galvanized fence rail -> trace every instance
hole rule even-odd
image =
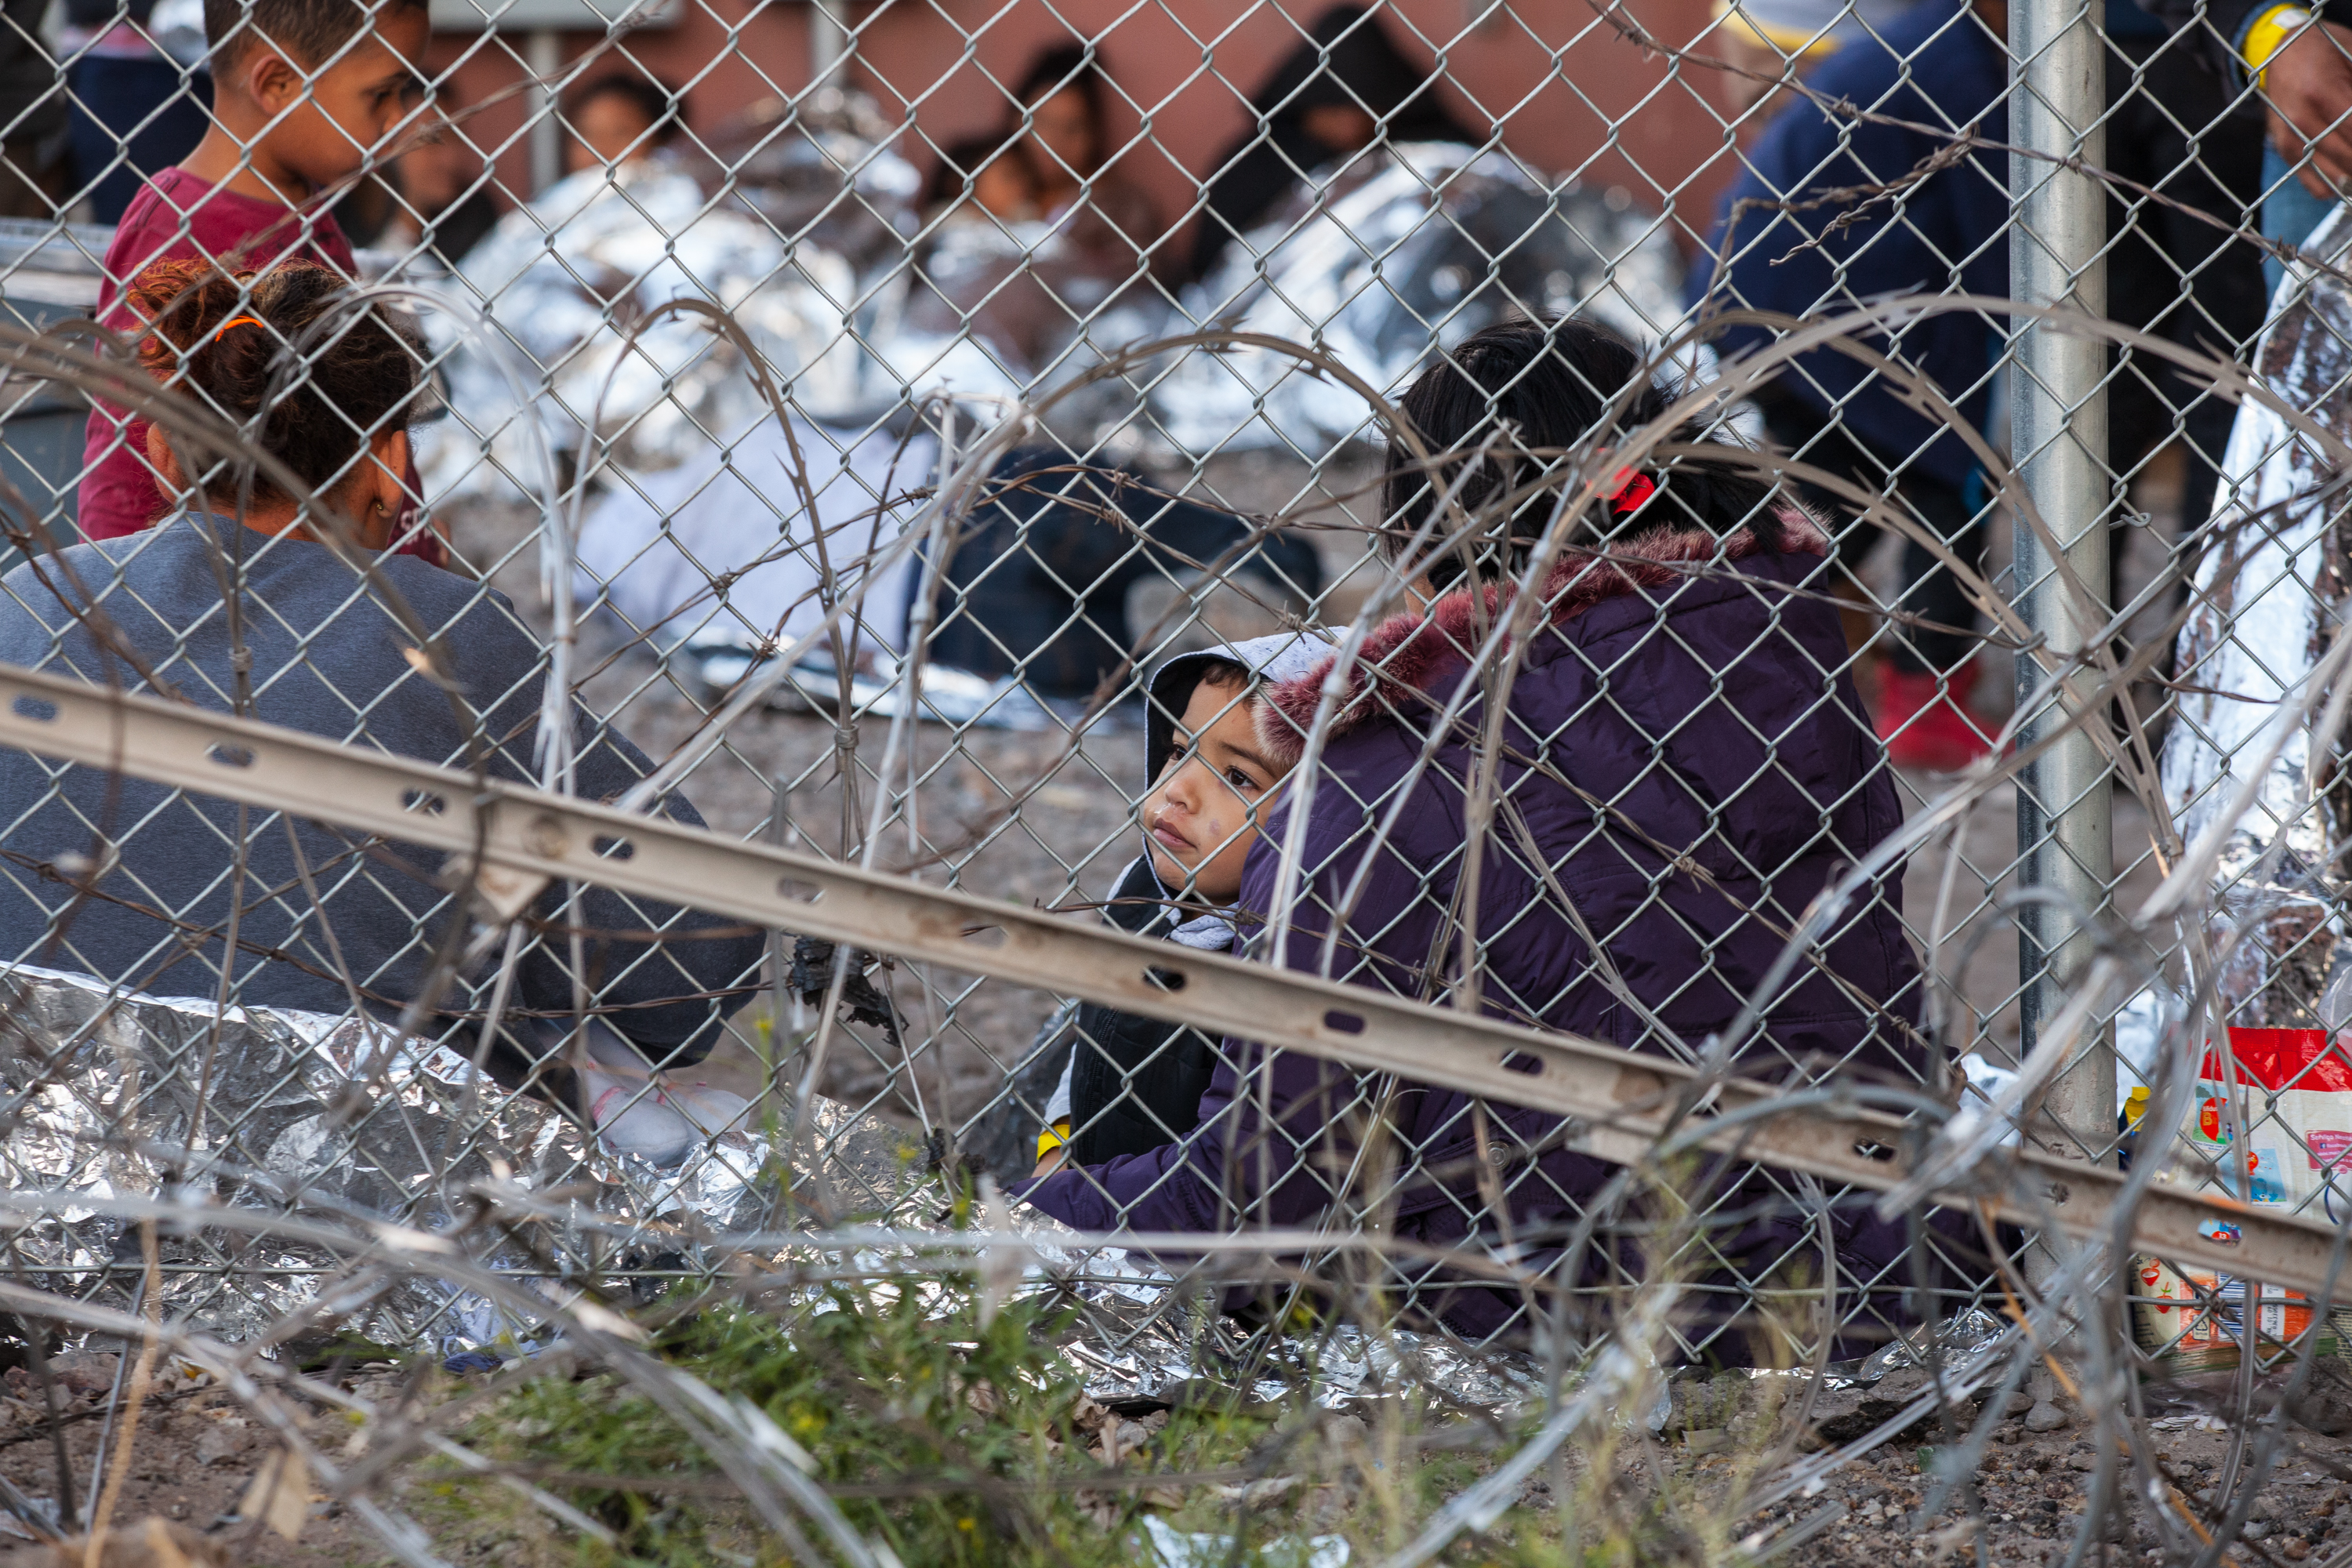
[[[698,1279],[883,1226],[903,1242],[959,1193],[1060,1237],[1101,1388],[1148,1398],[1177,1382],[1185,1335],[1271,1336],[1314,1310],[1547,1369],[1557,1410],[1598,1420],[1558,1379],[1617,1342],[1642,1363],[1825,1368],[1905,1337],[1916,1358],[2000,1317],[2056,1357],[2032,1394],[2099,1424],[2099,1510],[2147,1450],[2135,1381],[2237,1354],[2241,1403],[2334,1344],[2340,1159],[2352,1145],[2352,967],[2341,908],[2346,299],[2328,132],[2305,120],[2323,35],[2259,6],[2238,30],[2085,0],[1465,8],[1402,0],[1326,10],[678,3],[121,5],[8,13],[0,139],[0,497],[16,567],[0,585],[0,957],[11,965],[0,1121],[20,1285],[101,1334],[162,1308],[199,1361],[334,1309],[381,1341],[459,1350],[566,1333],[621,1365],[627,1334],[572,1293]],[[762,1516],[866,1553],[723,1422],[698,1426]],[[1496,328],[1594,322],[1634,359],[1567,333],[1568,371],[1490,371]],[[1480,377],[1464,430],[1407,389],[1448,364]],[[1553,437],[1532,427],[1581,396],[1607,415]],[[1268,661],[1200,683],[1201,654]],[[1032,1209],[996,1205],[1057,1159]]]

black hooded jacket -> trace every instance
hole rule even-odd
[[[1198,1122],[1198,1106],[1219,1059],[1216,1041],[1192,1028],[1087,1002],[1076,1014],[1071,1084],[1070,1162],[1084,1166],[1144,1152],[1180,1139]],[[1165,938],[1176,921],[1149,857],[1139,857],[1122,879],[1105,914],[1112,925],[1135,934]]]
[[[1302,121],[1309,109],[1336,104],[1360,104],[1379,121],[1381,138],[1391,142],[1423,141],[1478,142],[1444,105],[1436,91],[1436,75],[1414,67],[1396,49],[1372,16],[1356,5],[1341,4],[1321,14],[1308,37],[1287,57],[1252,101],[1257,122],[1219,157],[1209,176],[1208,205],[1195,237],[1189,276],[1197,279],[1210,271],[1226,243],[1255,224],[1307,173],[1332,159],[1334,153],[1308,134]]]

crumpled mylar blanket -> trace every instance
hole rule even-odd
[[[1580,314],[1617,329],[1636,342],[1652,342],[1681,319],[1681,267],[1663,222],[1627,201],[1571,184],[1554,192],[1507,153],[1435,142],[1402,144],[1353,160],[1341,173],[1320,172],[1265,223],[1227,247],[1217,268],[1182,297],[1183,311],[1196,323],[1320,344],[1349,370],[1391,395],[1424,365],[1433,342],[1448,347],[1511,313]],[[1365,434],[1371,409],[1357,394],[1284,356],[1247,348],[1192,353],[1154,387],[1152,407],[1168,437],[1190,454],[1294,443],[1310,453]]]
[[[420,430],[420,463],[429,497],[507,493],[541,481],[522,420],[537,416],[555,451],[578,451],[592,417],[610,459],[646,472],[677,465],[772,416],[738,350],[695,315],[649,319],[674,300],[706,300],[729,312],[750,337],[767,373],[805,416],[858,426],[901,405],[908,380],[926,385],[970,360],[961,378],[993,395],[1006,381],[978,349],[916,341],[897,330],[908,289],[907,245],[919,179],[910,163],[844,131],[773,132],[729,169],[668,153],[571,174],[504,218],[439,287],[457,304],[482,311],[518,358],[527,404],[519,403],[491,349],[467,339],[456,315],[427,321],[436,349],[446,348],[447,402],[457,416]],[[818,186],[860,222],[811,214]],[[876,345],[902,345],[886,363]]]
[[[2237,1026],[2316,1026],[2315,1005],[2327,983],[2342,929],[2335,900],[2345,823],[2352,821],[2352,785],[2328,759],[2320,760],[2318,794],[2309,744],[2319,696],[2304,689],[2337,638],[2352,577],[2352,533],[2326,456],[2269,408],[2241,402],[2226,452],[2211,537],[2202,543],[2190,615],[2177,642],[2175,717],[2166,739],[2161,778],[2179,831],[2190,846],[2225,825],[2228,835],[2214,878],[2221,927],[2251,930],[2221,979],[2220,1012]],[[2254,372],[2282,398],[2343,439],[2352,434],[2352,289],[2303,263],[2290,266],[2256,351]],[[2339,206],[2305,242],[2306,252],[2342,262],[2352,243],[2352,214]],[[2260,784],[2250,808],[2231,826],[2221,817],[2257,767]],[[2265,769],[2261,759],[2282,738],[2284,745]]]
[[[198,1204],[304,1215],[329,1222],[366,1216],[444,1233],[474,1210],[467,1186],[493,1177],[539,1190],[568,1189],[602,1222],[683,1218],[717,1229],[756,1226],[767,1205],[756,1183],[770,1156],[765,1140],[747,1134],[702,1150],[676,1171],[658,1171],[592,1149],[576,1123],[543,1101],[474,1082],[470,1063],[449,1046],[400,1038],[381,1022],[267,1007],[215,1009],[208,999],[144,997],[84,975],[23,965],[0,969],[0,1178],[15,1194],[46,1194],[52,1212],[15,1233],[16,1261],[39,1289],[128,1299],[142,1275],[140,1237],[125,1219],[70,1202],[183,1194]],[[167,1311],[226,1338],[249,1338],[323,1287],[341,1265],[332,1249],[223,1227],[171,1227],[162,1238]],[[394,1281],[347,1314],[352,1328],[380,1342],[483,1342],[510,1329],[492,1304],[420,1273]],[[548,1270],[495,1229],[481,1230],[471,1260],[544,1287]],[[554,1230],[537,1237],[562,1269],[589,1266],[584,1239]],[[352,1106],[343,1104],[355,1078],[367,1085]]]
[[[325,1292],[341,1330],[379,1344],[522,1352],[541,1325],[434,1273],[429,1256],[416,1255],[413,1272],[348,1270],[352,1255],[387,1256],[357,1224],[351,1249],[201,1222],[203,1207],[289,1214],[328,1223],[382,1220],[454,1237],[475,1266],[505,1273],[527,1292],[553,1296],[571,1276],[690,1268],[693,1253],[765,1233],[761,1249],[779,1244],[775,1152],[761,1133],[721,1141],[669,1172],[604,1155],[550,1104],[472,1081],[470,1065],[449,1046],[399,1038],[380,1023],[285,1009],[233,1007],[125,992],[86,975],[21,965],[0,969],[0,1178],[18,1199],[40,1195],[40,1217],[12,1221],[17,1276],[38,1288],[127,1309],[145,1272],[137,1225],[98,1205],[123,1197],[185,1196],[195,1223],[163,1226],[159,1236],[166,1315],[227,1340],[250,1340]],[[1023,1209],[1017,1275],[1083,1303],[1060,1344],[1098,1403],[1158,1399],[1199,1378],[1234,1384],[1245,1374],[1260,1398],[1303,1393],[1327,1406],[1435,1382],[1460,1403],[1516,1409],[1540,1396],[1540,1370],[1525,1357],[1473,1353],[1433,1335],[1337,1327],[1242,1354],[1245,1334],[1147,1258],[1096,1246]],[[818,1099],[799,1146],[794,1185],[848,1215],[881,1215],[891,1228],[856,1250],[870,1264],[919,1253],[945,1233],[921,1142],[847,1105]],[[475,1182],[548,1194],[540,1221],[466,1227]],[[367,1083],[353,1110],[343,1104],[355,1078]]]

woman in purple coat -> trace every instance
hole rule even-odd
[[[1633,471],[1538,581],[1543,600],[1508,691],[1499,753],[1481,756],[1489,712],[1475,694],[1450,724],[1441,719],[1559,506],[1566,450],[1585,440],[1645,366],[1630,343],[1588,322],[1517,321],[1474,335],[1411,387],[1402,409],[1439,461],[1428,470],[1393,444],[1383,500],[1392,554],[1423,531],[1437,496],[1459,480],[1461,504],[1423,533],[1421,609],[1378,626],[1358,658],[1320,760],[1281,963],[1448,1005],[1471,984],[1486,1014],[1687,1058],[1757,991],[1810,902],[1900,824],[1893,780],[1850,678],[1817,523],[1737,460],[1687,454],[1700,431],[1676,432],[1685,454]],[[1465,1249],[1545,1276],[1616,1168],[1556,1146],[1559,1118],[1228,1039],[1190,1136],[1144,1153],[1055,1174],[1027,1191],[1029,1203],[1081,1229],[1199,1232],[1260,1226],[1381,1226],[1414,1249]],[[1704,1214],[1680,1242],[1686,1353],[1730,1363],[1788,1353],[1761,1342],[1740,1279],[1782,1290],[1820,1289],[1827,1225],[1847,1354],[1913,1318],[1898,1294],[1947,1278],[1904,1265],[1904,1226],[1872,1219],[1867,1193],[1801,1206],[1790,1177],[1739,1165],[1693,1172],[1679,1195]],[[1741,1075],[1794,1081],[1832,1077],[1918,1087],[1931,1068],[1916,1023],[1921,979],[1900,921],[1899,867],[1863,893],[1776,996],[1735,1062]],[[1383,1285],[1417,1316],[1473,1340],[1527,1338],[1556,1306],[1554,1291],[1398,1258]],[[1637,1190],[1579,1254],[1581,1283],[1601,1288],[1654,1269],[1664,1207]],[[1317,709],[1329,659],[1266,691],[1260,739],[1295,755]],[[1288,824],[1284,804],[1250,855],[1240,901],[1265,945]],[[1492,825],[1473,858],[1467,825],[1480,767],[1494,769]],[[1655,419],[1671,399],[1646,383],[1615,421],[1620,438]],[[1466,513],[1483,531],[1438,548]],[[1474,898],[1475,970],[1465,960],[1465,925]]]

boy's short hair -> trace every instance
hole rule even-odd
[[[426,8],[427,0],[204,0],[205,30],[215,76],[236,61],[254,45],[265,42],[309,68],[326,62],[376,18]]]
[[[1207,658],[1197,660],[1193,687],[1207,686],[1219,690],[1252,685],[1256,679],[1252,671],[1238,662],[1219,658]]]

